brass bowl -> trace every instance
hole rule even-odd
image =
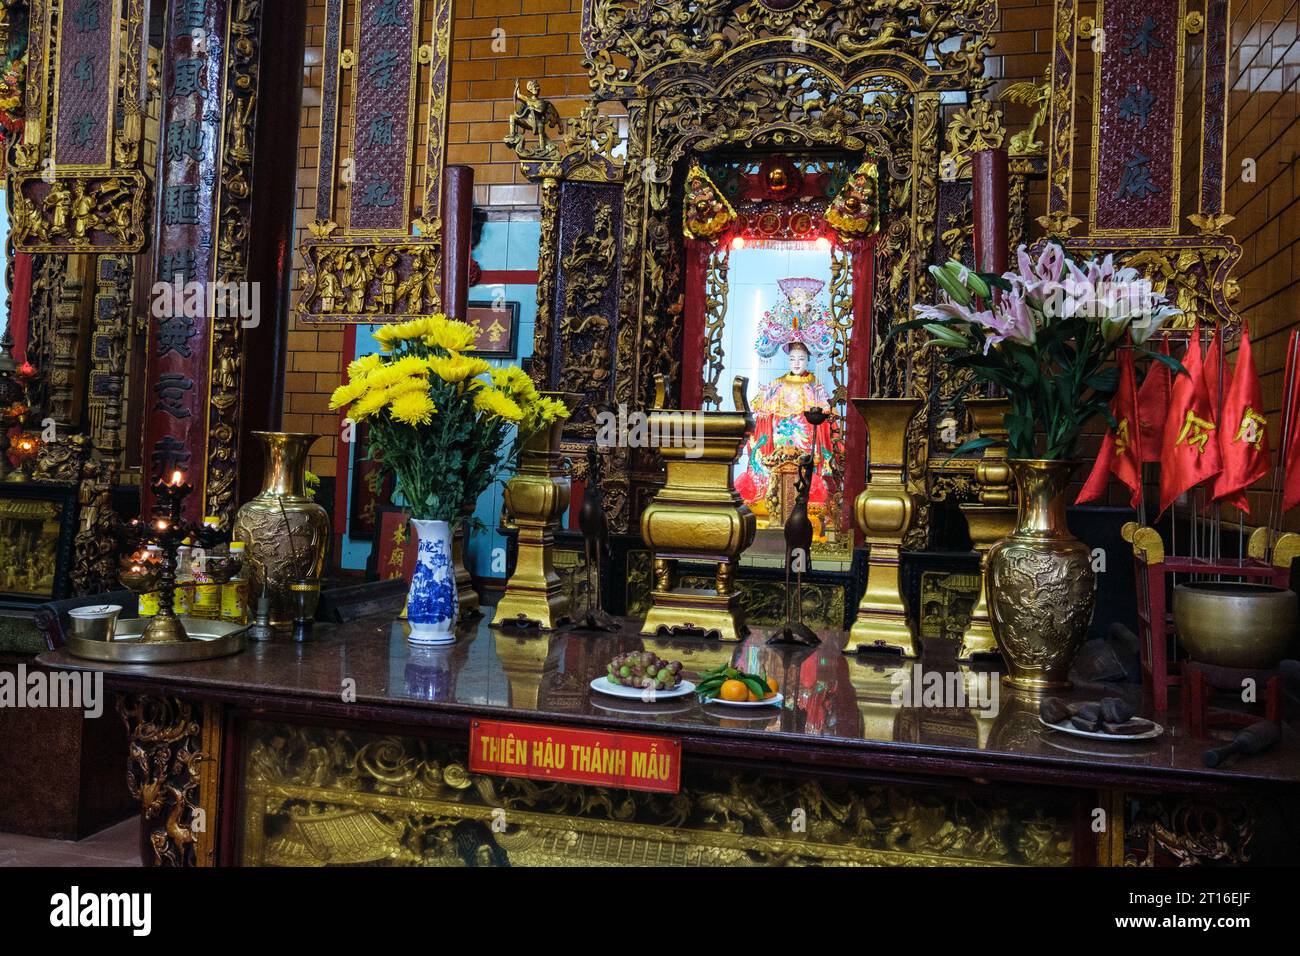
[[[1193,582],[1176,585],[1173,598],[1174,621],[1181,643],[1194,661],[1213,665],[1242,668],[1272,668],[1284,657],[1296,632],[1298,616],[1297,595],[1291,590],[1263,584],[1231,582]]]

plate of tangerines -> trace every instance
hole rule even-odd
[[[727,665],[722,665],[701,675],[695,690],[702,702],[720,704],[737,707],[753,707],[780,706],[784,697],[779,693],[777,681],[764,675],[748,673]]]

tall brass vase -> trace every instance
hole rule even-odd
[[[330,528],[326,511],[305,493],[305,473],[308,450],[320,435],[282,432],[252,432],[263,443],[265,454],[263,491],[239,509],[232,532],[233,540],[244,542],[250,566],[249,601],[255,605],[262,592],[264,576],[267,583],[272,626],[279,629],[291,628],[294,616],[289,584],[295,579],[318,578],[323,571],[330,540]]]
[[[987,588],[993,633],[1010,671],[1002,679],[1014,687],[1037,692],[1070,688],[1068,669],[1090,626],[1095,602],[1095,580],[1089,548],[1067,530],[1065,489],[1075,463],[1049,460],[1013,459],[1009,461],[1019,496],[1017,525],[1011,535],[993,546],[987,554]]]
[[[548,428],[532,436],[521,451],[518,471],[506,483],[504,498],[507,511],[517,530],[517,556],[515,569],[496,608],[491,626],[526,625],[551,630],[573,619],[570,602],[553,562],[554,535],[570,502],[571,480],[562,463],[559,447],[565,419],[558,419]],[[571,414],[582,398],[577,393],[543,392],[546,396],[564,401]]]

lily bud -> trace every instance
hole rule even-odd
[[[964,285],[951,273],[946,268],[931,265],[928,270],[953,301],[963,306],[969,306],[971,302],[970,294]]]
[[[948,326],[938,323],[927,323],[922,327],[931,333],[935,341],[946,347],[964,349],[969,347],[970,343],[967,338]]]

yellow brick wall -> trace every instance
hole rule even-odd
[[[1300,146],[1300,9],[1288,0],[1245,0],[1232,6],[1232,54],[1229,67],[1228,184],[1226,211],[1237,218],[1226,229],[1243,245],[1243,258],[1235,273],[1242,287],[1237,306],[1249,324],[1255,361],[1260,373],[1271,447],[1276,451],[1279,439],[1287,337],[1300,316]],[[1267,516],[1267,488],[1272,484],[1267,477],[1249,494],[1253,521]],[[1254,162],[1255,181],[1249,183],[1243,175],[1243,161]],[[1287,520],[1286,527],[1300,531],[1299,508]]]

